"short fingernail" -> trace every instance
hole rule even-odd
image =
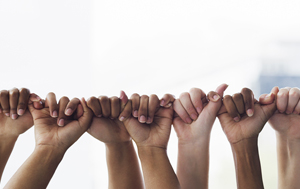
[[[216,94],[216,95],[213,96],[213,98],[215,101],[219,100],[220,96]]]
[[[96,116],[100,118],[103,116],[100,114],[98,115]]]
[[[201,108],[198,107],[196,108],[198,113],[200,114],[201,112]]]
[[[123,121],[125,118],[123,116],[118,120]]]
[[[53,110],[52,117],[57,117],[57,113],[58,114],[56,110],[54,112]]]
[[[72,113],[72,109],[70,108],[68,108],[65,113],[66,115],[70,116]]]
[[[59,126],[64,126],[64,119],[60,119],[58,123]]]
[[[247,115],[250,117],[254,116],[253,115],[253,110],[252,109],[248,109],[247,111]]]
[[[186,122],[189,123],[193,122],[192,121],[190,118],[186,118]]]
[[[160,105],[160,106],[164,106],[165,102],[165,100],[161,100]]]
[[[140,121],[141,123],[145,123],[146,122],[146,118],[143,114],[141,117],[140,115]]]
[[[235,117],[234,120],[236,122],[238,122],[240,120],[239,117]]]
[[[138,112],[139,111],[135,110],[133,115],[134,117],[138,117]]]
[[[151,122],[151,118],[149,117],[148,116],[146,123],[150,124]]]
[[[191,118],[194,120],[198,119],[197,118],[197,115],[195,114],[191,114]]]
[[[8,117],[10,117],[10,113],[6,113],[4,114]]]
[[[24,110],[23,109],[19,109],[18,111],[18,115],[20,115],[20,116],[24,114]]]
[[[17,119],[17,114],[12,114],[12,119],[15,119],[13,120]]]

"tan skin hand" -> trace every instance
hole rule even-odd
[[[162,148],[166,149],[170,134],[173,115],[173,108],[166,108],[160,107],[160,101],[156,95],[152,95],[149,97],[145,95],[141,96],[137,94],[133,94],[130,101],[128,103],[129,106],[132,106],[132,116],[124,118],[124,123],[127,130],[130,134],[134,141],[136,142],[137,146],[144,147],[155,147]]]
[[[3,89],[0,93],[0,108],[1,106],[0,113],[0,136],[3,137],[15,136],[16,137],[23,133],[33,126],[33,120],[31,114],[27,108],[29,97],[31,101],[35,101],[34,105],[37,109],[41,108],[39,102],[40,98],[34,94],[30,94],[29,90],[25,88],[19,90],[15,88],[8,91]]]
[[[110,143],[118,143],[127,142],[131,141],[131,138],[125,127],[123,122],[119,120],[119,115],[121,111],[123,111],[123,115],[127,114],[127,116],[130,115],[131,111],[124,108],[128,100],[129,99],[121,100],[117,97],[113,97],[109,98],[105,96],[101,96],[98,98],[92,97],[86,101],[88,106],[94,113],[93,121],[90,127],[87,132],[97,139],[107,144]]]
[[[278,132],[281,134],[285,135],[290,139],[300,140],[300,114],[299,116],[300,110],[300,105],[299,101],[300,97],[300,90],[297,88],[282,88],[278,93],[276,102],[277,108],[278,109],[275,113],[269,120],[270,125]]]
[[[221,125],[228,139],[231,144],[236,143],[244,139],[252,138],[257,137],[260,132],[265,124],[268,120],[273,114],[276,108],[274,101],[275,97],[275,94],[277,94],[277,88],[273,88],[270,95],[261,97],[259,102],[254,99],[252,91],[250,89],[244,88],[241,92],[233,95],[232,97],[228,95],[224,97],[223,102],[223,106],[220,111],[218,116],[220,120]]]
[[[59,107],[58,112],[58,118],[51,117],[50,113],[50,109],[53,109],[53,104],[57,103],[54,93],[49,93],[45,101],[45,107],[39,111],[31,106],[29,108],[33,116],[34,120],[36,140],[36,145],[46,145],[56,147],[65,151],[87,130],[91,122],[92,114],[91,110],[87,109],[84,99],[80,102],[79,99],[72,99],[71,101],[66,97],[61,98],[57,107]],[[72,110],[71,115],[68,116],[64,114],[65,110],[70,109]],[[58,126],[62,124],[64,126]]]

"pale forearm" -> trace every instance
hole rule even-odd
[[[132,141],[120,144],[106,144],[106,158],[108,170],[109,180],[109,188],[112,189],[117,188],[115,189],[121,188],[140,189],[144,188],[143,180],[140,169],[137,156],[133,145]]]
[[[195,144],[183,145],[178,144],[178,154],[177,171],[177,175],[182,189],[187,189],[208,189],[208,183],[209,161],[209,139],[207,140],[199,140],[199,143]]]
[[[283,135],[281,135],[277,133],[277,144],[278,166],[278,187],[279,189],[283,188],[286,189],[293,188],[297,188],[300,184],[300,180],[294,175],[299,175],[300,173],[300,141],[298,140],[291,140],[287,137]]]
[[[251,138],[249,139],[245,139],[237,143],[231,145],[233,153],[235,164],[236,172],[237,184],[238,188],[254,188],[258,189],[260,188],[264,188],[262,178],[260,162],[257,143],[257,138]]]
[[[138,150],[139,155],[141,162],[143,170],[145,185],[147,189],[161,189],[159,188],[166,189],[171,189],[180,188],[179,182],[173,169],[169,161],[167,154],[166,149],[154,147],[139,147]]]
[[[16,141],[18,137],[1,137],[0,140],[0,182],[2,177],[2,176],[4,169],[12,151]]]
[[[55,149],[50,148],[47,146],[43,146],[39,147],[36,147],[32,154],[18,170],[9,181],[4,188],[14,189],[20,188],[37,189],[46,188],[54,173],[56,169],[63,157],[64,153],[56,151]]]

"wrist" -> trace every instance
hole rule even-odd
[[[56,162],[58,163],[62,160],[64,155],[66,151],[55,147],[50,145],[37,145],[35,148],[33,153],[41,156],[46,161],[52,162]]]
[[[258,138],[256,137],[251,137],[253,138],[249,138],[241,140],[240,141],[235,143],[231,143],[231,147],[234,154],[241,155],[246,155],[248,156],[253,155],[257,155],[258,151],[258,144],[257,146]]]
[[[166,148],[157,147],[155,146],[138,146],[138,154],[142,160],[143,157],[150,158],[150,159],[155,156],[166,155],[167,155],[167,152]]]

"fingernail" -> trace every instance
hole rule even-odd
[[[286,111],[286,114],[291,114],[291,112],[290,111]]]
[[[239,117],[235,117],[234,120],[236,122],[238,122],[240,120]]]
[[[122,121],[126,118],[122,117],[118,120]]]
[[[186,122],[189,123],[193,122],[192,121],[189,117],[187,119],[186,117]]]
[[[164,106],[165,102],[165,100],[161,100],[160,106]]]
[[[57,117],[57,111],[55,110],[54,112],[53,110],[52,117]]]
[[[198,119],[197,118],[197,115],[195,114],[191,114],[191,118],[194,120]]]
[[[253,115],[253,110],[252,109],[248,109],[247,111],[247,115],[250,117],[254,116]]]
[[[60,119],[58,125],[60,126],[64,126],[64,119]]]
[[[151,119],[152,118],[148,117],[146,123],[149,124],[151,123]]]
[[[5,113],[6,116],[9,117],[10,117],[10,114],[9,113]]]
[[[138,120],[142,123],[145,123],[146,122],[146,118],[143,114],[141,117],[140,115],[140,120]]]
[[[135,110],[133,116],[137,118],[138,116],[138,112],[139,111]]]
[[[72,109],[70,108],[68,108],[65,113],[66,115],[70,116],[72,113]]]
[[[12,114],[12,119],[15,119],[13,120],[17,119],[17,114]]]
[[[219,95],[214,95],[213,98],[216,102],[220,97]]]
[[[200,114],[201,112],[201,108],[198,107],[196,108],[198,113]]]
[[[100,115],[97,115],[97,117],[101,118],[102,117],[101,113]]]
[[[23,109],[19,109],[18,111],[18,115],[20,115],[20,116],[24,114],[24,110]]]

